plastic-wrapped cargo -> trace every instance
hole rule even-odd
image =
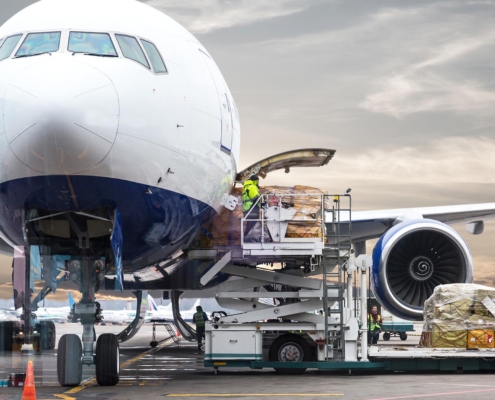
[[[494,348],[494,331],[486,329],[478,329],[476,330],[471,330],[467,332],[468,347],[469,349],[488,348]]]
[[[472,284],[450,284],[437,286],[430,298],[425,301],[423,334],[419,346],[428,347],[440,347],[463,348],[469,347],[470,339],[475,338],[472,342],[472,348],[493,347],[493,337],[491,333],[495,328],[495,288]]]
[[[289,223],[287,230],[286,237],[293,238],[317,238],[322,236],[321,226],[320,222],[311,221],[321,208],[322,195],[328,193],[319,189],[307,186],[298,186],[293,187],[271,186],[260,186],[260,194],[265,195],[273,195],[273,198],[269,198],[270,204],[275,205],[278,201],[276,194],[282,202],[288,203],[296,212],[292,220],[303,220]],[[217,215],[210,220],[203,223],[199,239],[199,244],[201,248],[211,248],[217,246],[236,245],[240,245],[241,239],[241,231],[240,220],[243,216],[242,209],[242,187],[238,187],[233,190],[231,195],[238,197],[239,202],[236,208],[232,211],[224,209]],[[330,206],[327,203],[325,207]]]

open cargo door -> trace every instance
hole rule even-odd
[[[236,181],[243,182],[252,175],[256,174],[263,178],[269,173],[277,170],[284,169],[286,173],[290,173],[290,168],[295,167],[320,167],[326,165],[332,158],[335,153],[335,150],[327,149],[300,149],[285,152],[271,156],[260,161],[241,171],[237,174]]]

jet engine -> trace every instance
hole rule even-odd
[[[442,284],[463,283],[471,283],[473,279],[473,262],[467,245],[455,230],[441,222],[425,219],[417,219],[400,223],[388,230],[378,241],[373,251],[373,264],[371,276],[372,288],[377,299],[389,312],[398,317],[410,320],[422,320],[424,303],[431,295],[435,287]]]

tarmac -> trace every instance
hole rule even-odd
[[[151,325],[145,325],[133,339],[121,345],[121,373],[119,385],[112,387],[99,387],[94,378],[94,367],[84,367],[82,384],[74,388],[65,388],[58,385],[56,373],[56,350],[44,352],[40,355],[24,356],[16,352],[0,356],[0,379],[6,379],[11,372],[25,372],[27,361],[33,359],[37,395],[38,399],[148,400],[168,398],[189,399],[215,399],[226,398],[249,399],[316,399],[341,397],[349,399],[387,400],[410,399],[493,399],[495,395],[495,382],[489,374],[471,373],[377,373],[349,371],[344,373],[310,370],[301,375],[280,375],[271,369],[255,370],[236,368],[220,369],[217,376],[212,369],[203,367],[203,356],[198,352],[196,344],[182,341],[179,347],[169,339],[153,349],[148,345],[151,340]],[[378,345],[398,347],[417,345],[421,326],[416,324],[416,333],[408,337],[407,341],[402,341],[396,336],[387,341],[380,341]],[[22,388],[0,387],[0,400],[22,400]],[[65,324],[57,326],[57,338],[66,333],[81,333],[82,329],[80,325]],[[124,326],[96,326],[97,334],[107,332],[118,333]],[[161,339],[168,336],[163,327],[157,327]]]

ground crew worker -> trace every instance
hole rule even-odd
[[[193,315],[193,321],[196,325],[196,331],[198,346],[198,351],[201,352],[202,350],[202,343],[205,336],[205,321],[208,321],[208,318],[206,314],[203,310],[201,306],[197,306],[196,308],[197,312]]]
[[[383,322],[382,316],[378,314],[378,306],[373,306],[370,314],[368,314],[368,327],[369,331],[368,338],[368,344],[377,344],[380,332],[381,332],[381,325]]]
[[[252,175],[248,180],[244,182],[244,188],[242,194],[242,203],[244,218],[249,220],[250,219],[259,219],[259,205],[257,201],[260,196],[259,187],[259,179],[257,175]],[[246,237],[254,226],[255,226],[257,221],[248,221],[246,225],[245,236]]]

